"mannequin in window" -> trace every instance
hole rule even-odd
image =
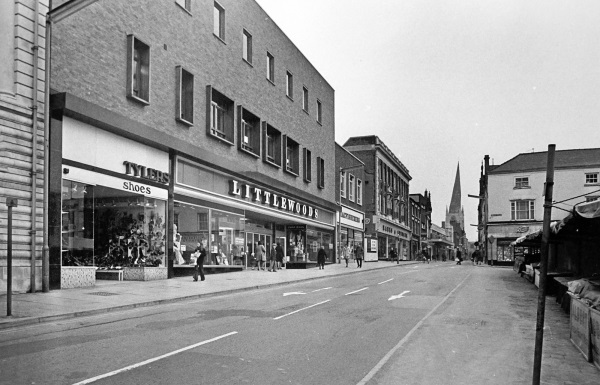
[[[185,259],[184,259],[180,250],[181,240],[181,236],[182,235],[177,232],[177,226],[175,223],[173,226],[173,234],[174,238],[173,249],[175,257],[175,263],[179,265],[181,265],[185,264]]]

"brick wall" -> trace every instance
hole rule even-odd
[[[103,0],[95,3],[55,25],[53,32],[52,88],[60,92],[69,92],[86,100],[160,130],[197,146],[198,150],[193,156],[202,159],[204,153],[209,152],[236,162],[240,172],[264,174],[332,202],[335,200],[334,176],[334,90],[277,26],[253,0],[223,0],[218,2],[225,10],[225,37],[224,42],[213,35],[213,1],[203,0],[193,1],[191,15],[171,0],[150,1],[138,0]],[[314,174],[311,183],[304,182],[302,177],[295,177],[238,151],[236,130],[236,146],[230,146],[206,135],[206,88],[208,84],[251,112],[312,152]],[[128,34],[133,34],[151,47],[150,105],[145,106],[126,97],[126,51]],[[194,75],[194,125],[190,128],[175,121],[176,75],[175,68],[179,64]],[[242,29],[252,33],[253,51],[252,66],[242,59]],[[316,157],[325,158],[325,189],[318,189],[316,181]],[[268,50],[275,58],[275,84],[266,79],[266,54]],[[294,74],[294,101],[286,97],[285,80],[286,70]],[[302,110],[302,85],[309,89],[309,115]],[[316,122],[316,98],[322,102],[323,110],[322,126]]]

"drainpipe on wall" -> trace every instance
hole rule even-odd
[[[50,83],[51,61],[51,50],[52,20],[50,14],[52,7],[52,0],[49,0],[48,9],[48,13],[46,17],[45,44],[45,66],[44,109],[44,169],[43,192],[43,236],[42,259],[42,291],[46,293],[49,292],[49,255],[48,234],[49,220],[48,215],[49,207],[49,164],[50,158],[49,153],[50,117]]]
[[[37,143],[38,121],[38,81],[39,69],[38,64],[39,38],[38,34],[39,28],[38,24],[39,16],[39,1],[35,0],[34,15],[33,44],[32,48],[33,54],[33,61],[32,108],[32,147],[31,186],[31,230],[29,231],[31,239],[30,282],[31,288],[30,292],[35,293],[36,289],[36,276],[35,272],[36,258],[36,243],[37,201],[37,152],[38,148]]]

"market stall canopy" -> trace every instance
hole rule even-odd
[[[582,237],[597,237],[600,242],[600,200],[587,202],[575,206],[571,214],[559,221],[553,222],[550,227],[550,240],[555,241],[562,238],[575,236]],[[540,246],[543,230],[538,230],[518,238],[510,244],[512,246]]]
[[[600,241],[600,201],[590,201],[575,206],[572,213],[557,223],[551,226],[551,238],[578,237],[597,237]]]
[[[575,212],[582,217],[590,219],[596,218],[600,218],[600,200],[596,200],[594,201],[588,202],[575,206]]]

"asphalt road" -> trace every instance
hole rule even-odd
[[[502,271],[467,265],[460,266],[447,262],[377,270],[285,286],[127,311],[33,326],[0,332],[0,384],[7,384],[392,384],[510,384],[530,383],[532,352],[530,344],[523,344],[523,336],[531,337],[532,323],[521,320],[513,301],[523,294],[502,279]],[[509,295],[491,302],[495,291],[508,290]]]

